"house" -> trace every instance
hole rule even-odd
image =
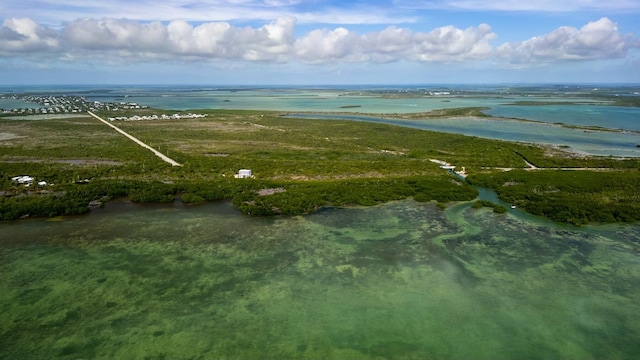
[[[24,184],[29,185],[35,181],[36,180],[32,177],[27,175],[22,175],[24,176],[20,176],[12,177],[11,180],[19,184]]]
[[[253,178],[252,171],[248,169],[240,169],[237,174],[234,175],[235,178]]]

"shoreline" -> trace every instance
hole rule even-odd
[[[472,198],[471,189],[453,176],[442,173],[428,159],[435,159],[466,168],[466,172],[455,174],[464,177],[469,173],[476,180],[482,176],[496,176],[505,169],[545,168],[549,171],[528,171],[526,183],[552,189],[562,187],[562,169],[571,169],[579,183],[594,178],[590,173],[602,173],[598,181],[615,173],[624,186],[637,178],[637,158],[617,159],[609,157],[576,157],[561,147],[562,153],[549,153],[553,148],[449,133],[399,128],[393,124],[371,124],[360,122],[289,121],[280,117],[284,112],[213,110],[206,118],[167,120],[161,124],[150,121],[122,124],[123,128],[144,136],[185,160],[185,167],[165,165],[143,149],[127,145],[127,141],[93,120],[98,117],[102,123],[116,128],[94,113],[88,119],[50,122],[4,122],[9,133],[30,136],[4,143],[7,147],[3,169],[8,180],[23,174],[56,186],[44,188],[28,187],[5,180],[1,202],[4,218],[18,218],[26,214],[51,216],[84,212],[91,201],[128,195],[133,201],[149,203],[172,201],[178,193],[187,193],[190,203],[230,198],[242,213],[268,216],[312,213],[325,206],[370,205],[411,197],[420,202],[435,200],[444,203]],[[635,205],[625,203],[637,191],[637,184],[630,184],[622,193],[604,194],[605,186],[596,191],[572,193],[563,191],[562,195],[579,203],[589,197],[599,201],[602,196],[615,196],[617,202],[598,206],[606,211],[629,214],[609,221],[633,220]],[[230,179],[240,169],[252,169],[257,179],[235,181]],[[28,146],[38,150],[27,160],[18,156]],[[265,188],[286,190],[263,195],[256,191]],[[541,204],[556,193],[552,192],[537,201]],[[72,153],[81,155],[65,161],[64,157]],[[39,188],[44,196],[29,196]],[[585,221],[580,218],[567,218],[559,221]],[[501,183],[496,183],[485,188],[500,189]],[[628,208],[620,210],[612,206],[619,203]],[[119,151],[124,145],[128,148],[126,153]],[[570,215],[582,209],[572,209]],[[40,130],[43,138],[36,137]]]

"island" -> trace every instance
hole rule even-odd
[[[137,202],[159,202],[180,201],[189,204],[229,198],[245,215],[260,216],[309,214],[326,207],[365,206],[410,198],[420,202],[436,202],[441,208],[452,202],[473,201],[478,197],[478,187],[495,191],[501,200],[522,210],[560,222],[579,224],[594,222],[634,222],[640,220],[640,159],[588,156],[572,152],[568,146],[544,146],[421,130],[385,124],[342,120],[328,121],[296,118],[279,111],[213,110],[166,111],[132,103],[90,103],[81,98],[61,99],[32,97],[41,104],[61,104],[45,113],[58,113],[41,121],[16,121],[16,116],[43,116],[43,110],[8,111],[2,119],[0,185],[0,213],[3,221],[32,216],[48,216],[80,214],[115,198],[125,197]],[[422,113],[396,115],[400,119],[439,118],[454,116],[488,116],[479,108],[454,108]],[[465,177],[440,167],[433,158],[465,169]],[[113,128],[138,139],[146,148],[122,135]],[[180,166],[170,165],[153,152],[162,154]],[[251,176],[237,176],[240,170],[250,170]],[[20,176],[27,176],[34,181],[18,182]]]

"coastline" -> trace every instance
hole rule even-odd
[[[360,112],[308,111],[303,114],[314,114],[378,118],[389,115],[389,123],[323,122],[284,116],[299,113],[280,111],[202,110],[208,117],[153,120],[154,109],[130,102],[112,118],[130,118],[141,114],[150,121],[118,123],[124,133],[144,137],[144,148],[157,154],[156,145],[169,150],[177,159],[166,162],[179,169],[168,169],[158,161],[149,159],[148,155],[113,137],[111,133],[98,128],[85,115],[59,114],[47,120],[28,122],[6,120],[9,135],[3,141],[9,150],[0,161],[6,165],[5,176],[30,175],[57,185],[50,188],[23,189],[5,180],[2,199],[3,207],[36,208],[45,207],[32,215],[84,212],[88,203],[109,197],[130,196],[133,201],[148,202],[171,201],[181,194],[186,194],[185,201],[194,203],[229,198],[243,213],[255,215],[307,214],[325,206],[342,205],[370,205],[417,196],[417,200],[448,202],[458,187],[455,176],[449,176],[424,163],[432,158],[467,169],[460,176],[470,175],[475,181],[487,173],[526,170],[533,190],[536,182],[557,188],[562,186],[539,170],[552,174],[570,169],[579,178],[589,178],[590,173],[620,173],[624,191],[636,191],[627,185],[636,175],[640,158],[592,156],[563,144],[536,145],[530,142],[491,140],[443,132],[421,131],[400,128],[395,121],[413,123],[467,119],[482,122],[530,123],[552,128],[563,128],[561,124],[507,118],[458,116],[480,112],[484,108],[455,108],[409,114],[375,114]],[[48,129],[41,142],[42,152],[27,159],[19,156],[21,147],[39,141],[34,135],[43,129]],[[259,179],[235,183],[228,180],[240,168],[252,168]],[[69,204],[81,199],[81,203],[66,208],[43,204],[52,199],[51,194],[66,194]],[[106,102],[94,105],[103,108],[100,115],[91,111],[93,117],[112,117],[114,104]],[[593,218],[566,217],[558,220],[583,223],[607,218],[595,213]],[[259,189],[286,189],[269,195],[260,195]],[[576,201],[592,195],[581,191],[571,195]],[[126,153],[118,153],[114,145],[102,146],[102,142],[128,148]],[[79,136],[99,136],[92,142],[83,142]],[[606,221],[634,221],[626,216]],[[41,194],[33,198],[21,199],[22,194]],[[443,191],[429,193],[427,184]],[[593,131],[593,127],[582,127],[576,130]],[[600,188],[593,197],[605,196]],[[76,174],[69,182],[68,173]],[[634,211],[632,205],[624,214]],[[496,185],[492,185],[493,190],[502,190]],[[27,211],[15,218],[31,213]]]

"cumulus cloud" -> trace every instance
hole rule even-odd
[[[353,60],[351,61],[364,60],[360,57],[362,52],[359,48],[360,38],[358,35],[342,27],[333,30],[323,29],[314,30],[302,38],[296,41],[295,46],[297,56],[309,62],[322,62],[330,60]]]
[[[0,29],[0,54],[7,53],[45,52],[58,49],[58,36],[56,32],[52,30],[39,25],[29,18],[15,18],[13,19],[6,19]]]
[[[541,62],[550,62],[562,60],[588,60],[618,58],[625,57],[629,49],[640,46],[637,38],[630,34],[624,36],[619,32],[616,24],[607,18],[602,18],[596,21],[590,22],[579,29],[572,27],[561,27],[547,34],[520,42],[502,44],[497,51],[503,58],[507,58],[516,63]]]
[[[127,49],[134,49],[142,51],[155,50],[162,50],[167,40],[167,30],[165,26],[157,22],[146,24],[141,24],[136,22],[123,20],[109,19],[96,20],[94,19],[81,19],[70,23],[61,31],[61,36],[69,47],[90,50]]]
[[[571,60],[589,60],[625,57],[630,49],[640,47],[637,36],[620,34],[616,24],[607,18],[588,23],[581,28],[561,27],[547,34],[519,42],[513,42],[494,47],[491,43],[498,37],[488,24],[462,29],[452,26],[439,27],[427,32],[417,32],[410,29],[392,26],[382,30],[361,34],[343,27],[332,29],[317,29],[295,38],[295,19],[283,17],[259,27],[239,27],[226,22],[208,22],[196,25],[183,20],[174,20],[167,23],[157,22],[142,22],[118,19],[79,19],[65,24],[58,29],[43,26],[28,18],[6,19],[0,28],[0,57],[31,58],[56,58],[62,61],[74,61],[78,60],[116,62],[120,61],[185,60],[194,61],[241,60],[249,62],[281,62],[300,61],[308,63],[345,62],[371,62],[380,63],[400,61],[425,62],[465,62],[498,59],[520,64],[553,62]]]
[[[382,31],[360,35],[341,27],[334,30],[315,30],[295,42],[296,56],[308,62],[321,62],[331,60],[388,62],[392,61],[407,60],[426,62],[438,61],[445,62],[464,61],[474,59],[484,59],[491,55],[493,47],[488,43],[497,37],[485,23],[477,27],[471,27],[463,30],[452,26],[441,27],[427,33],[415,32],[408,29],[389,27]]]
[[[282,61],[286,59],[294,41],[294,20],[290,18],[282,18],[258,28],[244,27],[236,27],[224,22],[206,23],[196,26],[181,20],[172,21],[166,25],[159,22],[145,23],[115,19],[80,19],[67,24],[60,30],[55,30],[38,25],[30,19],[7,19],[0,30],[0,51],[4,56],[31,54],[35,56],[46,54],[58,54],[62,59],[72,53],[75,60],[83,54],[94,58],[98,55],[111,56],[124,56],[141,60],[162,58],[171,59],[197,59],[201,60],[230,59],[241,59],[251,61]]]
[[[498,37],[492,31],[490,26],[486,24],[482,24],[477,27],[471,27],[463,30],[450,26],[438,28],[427,34],[418,34],[416,37],[418,41],[418,47],[414,55],[418,61],[460,61],[486,59],[491,54],[493,47],[488,42]]]

